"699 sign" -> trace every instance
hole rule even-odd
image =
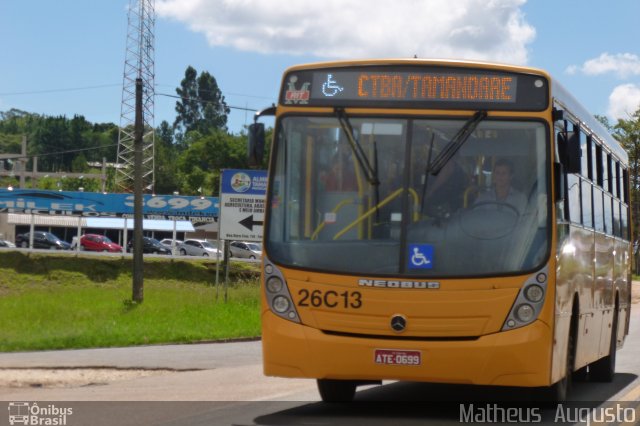
[[[298,291],[298,295],[301,296],[297,304],[302,307],[322,307],[333,308],[358,309],[362,307],[362,294],[357,291],[345,291],[339,292],[331,290],[327,291],[316,290],[310,291],[307,289],[302,289]]]
[[[218,206],[216,204],[215,200],[209,197],[199,197],[185,196],[181,197],[159,196],[154,196],[150,197],[144,197],[143,208],[147,214],[165,214],[172,215],[176,214],[190,216],[202,216],[217,215]],[[134,196],[128,196],[124,204],[129,207],[134,207]]]

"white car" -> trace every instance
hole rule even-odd
[[[257,259],[261,258],[262,254],[262,249],[261,245],[257,243],[247,242],[232,241],[230,244],[230,248],[231,256],[240,258]]]
[[[187,239],[180,245],[179,249],[179,253],[182,255],[200,256],[211,257],[218,257],[222,258],[223,254],[221,250],[220,252],[211,242],[205,240],[193,239]]]
[[[16,246],[15,244],[7,240],[1,239],[0,240],[0,248],[15,248]]]
[[[183,242],[182,240],[175,240],[168,238],[163,239],[159,242],[171,250],[173,250],[172,243],[175,243],[175,250],[174,254],[175,254],[179,253],[179,249]]]
[[[182,244],[184,242],[180,240],[173,240],[169,238],[166,238],[162,240],[161,239],[160,243],[169,247],[172,247],[172,242],[176,241],[175,242],[176,247]]]

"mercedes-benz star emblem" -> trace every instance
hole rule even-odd
[[[405,317],[401,315],[394,315],[391,319],[391,324],[390,322],[391,327],[394,331],[399,333],[404,331],[406,329],[407,321]]]

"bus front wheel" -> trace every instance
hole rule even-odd
[[[318,379],[317,382],[318,389],[321,397],[324,402],[351,402],[355,396],[356,382],[352,381],[344,380],[322,379]]]
[[[539,396],[543,403],[551,404],[555,404],[566,401],[569,393],[572,387],[572,382],[574,369],[577,327],[577,319],[575,319],[576,315],[574,314],[574,319],[572,320],[567,344],[566,364],[565,368],[566,368],[565,376],[554,384],[548,387],[541,388]]]

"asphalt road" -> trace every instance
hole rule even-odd
[[[0,402],[0,407],[7,406],[9,411],[0,409],[0,425],[8,424],[8,414],[17,408],[11,402],[26,402],[32,407],[37,403],[40,418],[60,418],[65,408],[73,410],[64,419],[66,425],[320,425],[328,424],[369,425],[459,424],[470,422],[492,424],[511,418],[520,423],[553,424],[595,423],[599,415],[616,414],[613,424],[640,424],[640,321],[640,305],[636,304],[632,313],[631,330],[624,347],[618,354],[617,373],[614,381],[608,384],[584,382],[575,383],[571,398],[574,402],[560,406],[546,407],[536,402],[521,406],[531,400],[531,393],[522,389],[392,382],[359,390],[355,404],[346,405],[322,404],[319,400],[314,381],[263,377],[261,369],[261,346],[259,341],[188,345],[177,345],[0,354]],[[501,400],[512,412],[493,403]],[[460,405],[457,401],[472,401],[473,405]]]

